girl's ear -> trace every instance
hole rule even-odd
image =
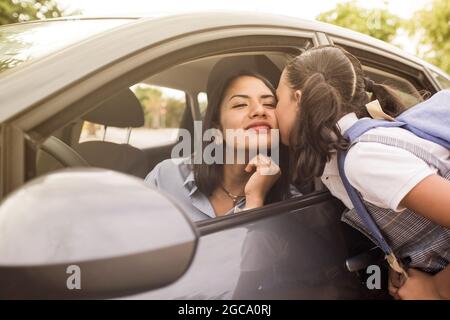
[[[300,106],[300,104],[302,96],[302,92],[300,90],[296,90],[294,93],[295,99],[297,103],[298,106]]]

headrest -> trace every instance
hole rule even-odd
[[[210,71],[207,84],[207,93],[208,97],[218,94],[228,81],[236,75],[247,72],[259,74],[268,80],[276,90],[281,74],[281,72],[275,64],[270,59],[263,55],[245,55],[243,56],[225,57],[218,61]]]
[[[144,126],[144,114],[140,102],[131,90],[127,88],[127,89],[121,91],[111,97],[102,103],[92,111],[82,116],[83,120],[98,124],[109,126],[123,128],[131,127],[135,128]]]

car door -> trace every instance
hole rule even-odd
[[[343,209],[342,204],[325,192],[318,192],[306,196],[302,196],[239,214],[198,222],[196,226],[201,236],[195,256],[189,269],[177,282],[160,289],[130,297],[134,299],[347,299],[374,298],[383,292],[371,292],[356,274],[348,272],[345,267],[345,259],[355,252],[359,252],[368,245],[367,241],[339,220]]]

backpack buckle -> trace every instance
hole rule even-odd
[[[397,258],[393,252],[386,256],[386,258],[388,263],[391,268],[396,272],[402,274],[405,278],[406,280],[408,277],[408,275],[403,266]]]

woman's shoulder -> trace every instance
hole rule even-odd
[[[192,167],[190,163],[190,158],[177,158],[173,159],[168,159],[164,160],[156,165],[149,173],[144,180],[149,183],[157,186],[163,179],[167,182],[174,182],[174,180],[185,179],[192,171]]]

